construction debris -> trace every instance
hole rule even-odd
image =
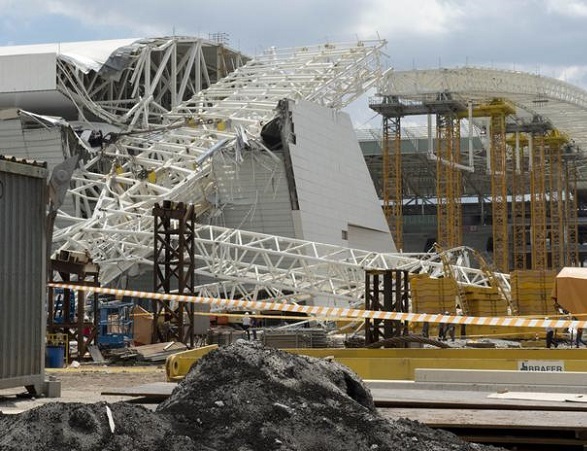
[[[4,451],[26,450],[45,451],[59,449],[91,451],[139,450],[152,451],[182,450],[299,451],[352,451],[439,451],[449,449],[456,451],[492,450],[496,448],[464,442],[452,433],[432,429],[407,419],[387,420],[376,411],[371,394],[363,382],[352,372],[338,363],[284,352],[255,343],[240,340],[233,344],[209,353],[199,361],[166,401],[154,412],[137,405],[125,403],[104,404],[51,403],[18,415],[0,415],[0,448]]]
[[[326,330],[318,328],[303,328],[301,329],[286,330],[280,329],[265,329],[262,337],[262,341],[264,345],[277,348],[324,348],[328,347],[327,334]]]
[[[152,362],[164,362],[168,356],[188,349],[185,344],[176,342],[163,342],[154,344],[110,350],[110,357],[111,361],[129,361]]]

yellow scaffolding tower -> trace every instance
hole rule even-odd
[[[523,134],[516,131],[514,140],[508,140],[508,144],[514,149],[514,161],[515,166],[512,172],[512,199],[511,203],[512,245],[512,250],[513,258],[512,265],[514,270],[522,270],[527,269],[527,234],[526,195],[529,191],[529,181],[524,163],[524,150],[528,145],[528,138]]]
[[[389,228],[392,234],[396,248],[399,250],[403,249],[403,211],[402,207],[403,201],[402,172],[401,141],[401,124],[399,116],[390,118],[383,116],[382,149],[383,156],[382,181],[382,189],[383,207]]]
[[[546,172],[545,151],[545,136],[542,134],[531,135],[529,148],[531,165],[530,172],[531,220],[531,235],[532,249],[531,251],[532,269],[538,269],[543,270],[548,268],[548,263],[546,242],[547,238],[546,215],[546,205],[545,176]]]
[[[548,148],[549,176],[549,202],[550,222],[549,227],[551,264],[551,268],[555,269],[559,269],[565,266],[565,245],[564,241],[565,229],[564,223],[566,214],[563,212],[564,200],[563,179],[562,148],[569,140],[554,128],[547,136],[545,140]]]
[[[507,192],[506,151],[506,117],[515,113],[514,107],[501,99],[496,99],[486,104],[476,105],[473,110],[473,117],[490,117],[489,130],[490,145],[489,172],[491,183],[492,211],[493,257],[494,262],[498,270],[502,272],[509,272],[508,215]]]
[[[567,261],[569,266],[580,266],[579,255],[578,224],[578,212],[577,189],[577,170],[574,164],[570,167],[568,163],[565,166],[565,175],[566,193],[565,198],[566,204],[565,211],[568,212],[566,227],[567,235],[567,245],[566,249]]]
[[[436,176],[437,192],[437,241],[443,248],[452,248],[462,245],[462,207],[461,203],[462,189],[462,175],[456,165],[460,163],[460,119],[454,114],[438,115],[436,132],[437,138],[437,172]]]

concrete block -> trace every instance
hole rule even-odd
[[[43,388],[43,394],[48,398],[57,398],[61,397],[61,381],[57,380],[45,380]]]
[[[583,372],[541,371],[490,370],[463,370],[441,369],[415,369],[415,382],[442,383],[480,384],[537,385],[574,386],[587,386],[587,373]]]

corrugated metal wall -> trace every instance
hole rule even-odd
[[[242,163],[238,165],[221,155],[215,157],[214,161],[218,192],[218,201],[224,207],[222,216],[218,218],[218,225],[222,226],[287,237],[295,237],[295,232],[287,183],[283,161],[277,161],[265,153],[261,152],[244,152]]]
[[[45,284],[45,199],[47,170],[37,165],[10,161],[0,158],[0,388],[34,385],[39,389],[44,377],[44,342],[45,320],[44,316]]]

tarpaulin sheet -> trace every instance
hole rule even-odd
[[[564,267],[557,275],[555,279],[555,283],[552,296],[563,308],[573,314],[587,314],[587,268],[569,267]]]

